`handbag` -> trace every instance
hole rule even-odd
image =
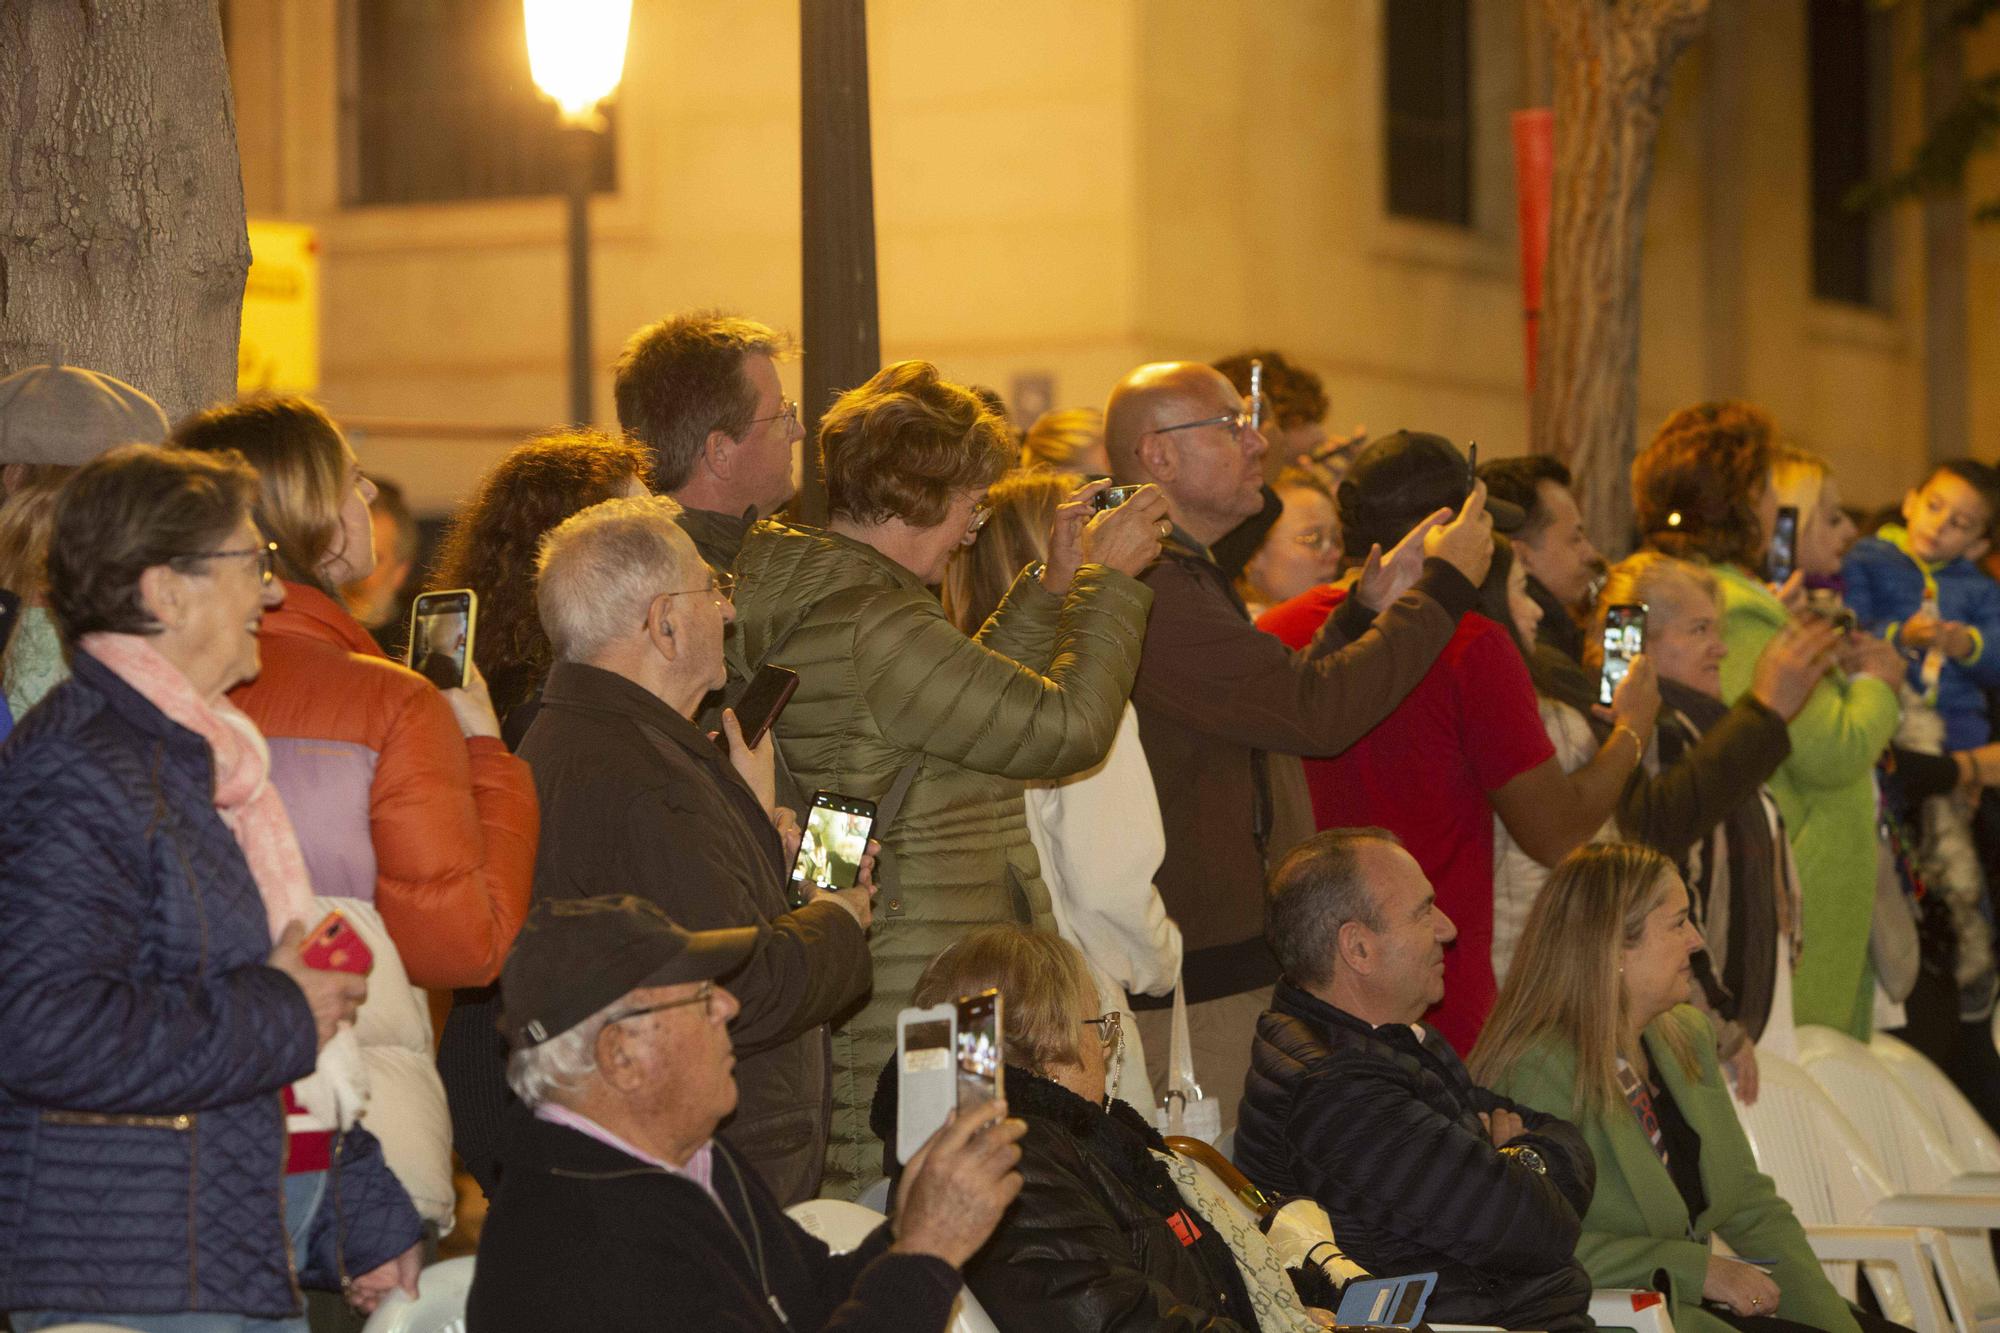
[[[1194,1074],[1183,978],[1177,978],[1173,994],[1167,1087],[1161,1103],[1154,1113],[1155,1124],[1163,1136],[1184,1136],[1213,1145],[1221,1135],[1220,1102],[1205,1096]]]

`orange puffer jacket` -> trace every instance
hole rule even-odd
[[[494,982],[528,908],[539,833],[539,808],[529,769],[496,738],[463,738],[448,702],[424,677],[386,658],[364,628],[331,598],[310,586],[287,582],[285,604],[266,613],[260,634],[262,674],[230,695],[270,740],[273,781],[287,804],[317,894],[373,900],[413,984],[428,988],[474,987]]]

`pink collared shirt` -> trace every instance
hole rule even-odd
[[[695,1151],[684,1166],[677,1166],[646,1152],[618,1136],[593,1120],[570,1108],[551,1102],[543,1102],[535,1108],[536,1118],[572,1129],[612,1148],[645,1163],[691,1180],[719,1202],[712,1184],[713,1140],[706,1142]]]

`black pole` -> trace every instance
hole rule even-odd
[[[592,184],[597,131],[570,125],[564,132],[568,159],[567,227],[569,302],[569,371],[570,419],[575,426],[587,426],[593,422],[592,343],[590,316],[590,257],[589,202]]]
[[[873,211],[865,0],[800,0],[803,334],[804,346],[802,412],[807,444],[803,481],[797,504],[800,517],[811,524],[826,521],[826,494],[814,442],[819,417],[840,392],[864,382],[881,366]]]

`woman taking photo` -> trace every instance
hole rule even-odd
[[[1867,954],[1877,875],[1875,763],[1896,731],[1904,664],[1896,649],[1871,636],[1850,631],[1834,657],[1839,670],[1823,676],[1789,726],[1791,753],[1770,781],[1792,842],[1802,889],[1804,935],[1809,942],[1793,979],[1796,1021],[1829,1025],[1865,1041],[1872,1027],[1874,984]],[[1780,498],[1774,467],[1778,460],[1774,423],[1766,413],[1746,403],[1705,403],[1673,414],[1633,465],[1633,490],[1643,542],[1651,549],[1706,564],[1719,582],[1724,654],[1720,667],[1721,699],[1734,702],[1750,689],[1764,649],[1791,621],[1793,608],[1762,580]],[[1801,581],[1839,572],[1839,535],[1825,508],[1836,500],[1823,473],[1814,505],[1801,507],[1795,572],[1785,591],[1797,601]]]
[[[1688,892],[1669,860],[1651,849],[1616,843],[1588,846],[1571,855],[1552,876],[1530,915],[1513,970],[1469,1062],[1475,1079],[1507,1097],[1577,1123],[1598,1165],[1597,1183],[1576,1252],[1596,1287],[1651,1287],[1664,1272],[1673,1325],[1684,1333],[1779,1333],[1806,1328],[1841,1333],[1896,1327],[1851,1308],[1828,1282],[1792,1209],[1757,1166],[1720,1071],[1713,1027],[1691,1006],[1692,957],[1703,941],[1690,919]],[[1737,1254],[1771,1261],[1770,1270],[1713,1251],[1718,1236]]]
[[[479,617],[473,652],[510,749],[517,749],[535,711],[533,704],[552,665],[552,653],[535,605],[535,564],[542,537],[567,518],[606,499],[645,495],[649,458],[637,444],[592,431],[570,430],[539,436],[512,449],[487,474],[448,530],[431,585],[440,589],[471,588],[478,597]]]
[[[1106,1071],[1126,1033],[1117,1011],[1105,1011],[1078,950],[1052,933],[992,925],[965,935],[926,966],[909,1003],[926,1007],[992,987],[1004,996],[1004,1095],[1009,1115],[1027,1124],[1020,1146],[1021,1193],[989,1240],[963,1269],[966,1283],[998,1327],[1065,1333],[1241,1333],[1262,1328],[1269,1333],[1332,1322],[1307,1313],[1281,1267],[1242,1264],[1217,1221],[1186,1202],[1169,1169],[1169,1148],[1144,1117],[1107,1091]],[[884,1143],[896,1142],[898,1076],[892,1059],[878,1083],[873,1122]]]
[[[881,892],[870,937],[875,979],[872,1000],[834,1035],[834,1112],[825,1193],[852,1192],[878,1173],[867,1117],[874,1076],[894,1047],[894,1017],[923,963],[968,927],[1000,922],[1053,926],[1048,895],[1026,827],[1023,784],[1068,776],[1100,761],[1115,737],[1135,675],[1150,592],[1134,577],[1154,556],[1167,525],[1164,499],[1151,487],[1092,519],[1089,503],[1103,483],[1079,491],[1058,513],[1044,566],[1020,573],[976,639],[955,628],[927,587],[941,581],[951,554],[974,539],[989,515],[983,498],[1014,457],[1010,430],[970,390],[944,381],[928,363],[902,361],[840,397],[822,421],[819,442],[831,516],[827,531],[762,523],[746,538],[737,567],[735,676],[747,679],[766,661],[798,671],[801,683],[775,729],[782,757],[800,786],[884,803],[901,778],[907,797],[879,821]]]
[[[186,1330],[193,1310],[203,1330],[305,1333],[299,1284],[339,1291],[365,1310],[398,1285],[415,1294],[420,1225],[373,1137],[303,1083],[368,989],[361,978],[307,967],[298,948],[316,909],[286,809],[266,781],[271,760],[253,724],[227,702],[226,691],[259,671],[258,623],[283,597],[251,510],[257,480],[240,458],[131,446],[89,462],[66,485],[54,516],[46,595],[75,672],[23,721],[0,762],[0,1168],[13,1202],[0,1217],[0,1304],[20,1332],[82,1321],[143,1330]],[[287,1108],[347,1123],[350,1127],[288,1133]]]
[[[1155,1103],[1129,994],[1168,995],[1179,978],[1182,949],[1179,929],[1168,916],[1152,879],[1166,851],[1154,782],[1139,735],[1136,714],[1128,702],[1110,750],[1098,765],[1061,780],[1029,783],[1025,791],[1028,828],[1049,893],[1057,932],[1080,949],[1098,986],[1103,1008],[1122,1013],[1125,1039],[1112,1073],[1114,1093],[1132,1104],[1149,1108]],[[942,593],[947,614],[964,634],[973,636],[993,613],[1020,570],[1045,557],[1049,528],[1080,479],[1049,472],[1016,472],[996,483],[986,496],[992,515],[973,543],[952,556]]]

